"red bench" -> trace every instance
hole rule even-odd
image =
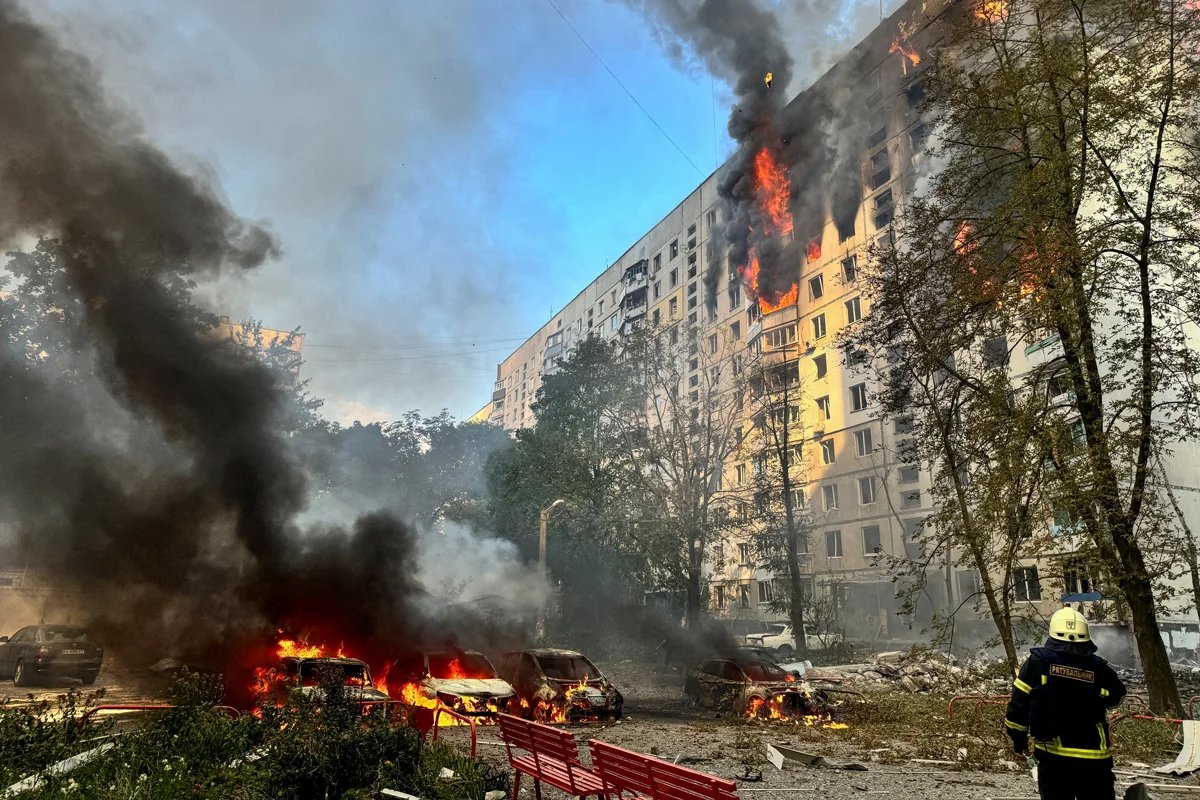
[[[723,779],[597,740],[590,740],[589,745],[591,751],[593,767],[605,785],[605,797],[621,797],[622,793],[629,792],[639,799],[668,800],[737,800],[736,785],[732,780]]]
[[[501,736],[505,743],[508,759],[515,772],[512,798],[518,798],[521,774],[525,773],[534,779],[537,800],[541,800],[540,783],[544,781],[574,797],[584,797],[590,795],[605,796],[605,786],[598,776],[581,764],[574,736],[568,732],[506,714],[499,714],[498,719]],[[523,750],[525,755],[514,755],[514,749]]]

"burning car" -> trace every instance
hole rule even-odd
[[[410,705],[430,709],[442,705],[467,716],[494,717],[497,713],[515,710],[512,706],[516,693],[511,685],[499,677],[491,662],[481,653],[474,651],[447,650],[420,653],[402,658],[392,664],[385,679],[389,691]]]
[[[770,662],[750,659],[715,659],[700,663],[688,673],[685,683],[685,694],[698,706],[737,713],[752,717],[810,719],[814,718],[824,720],[828,716],[822,699],[791,673]]]
[[[623,696],[590,660],[578,652],[558,649],[533,649],[506,653],[499,660],[501,673],[516,689],[524,713],[542,722],[571,722],[599,719],[622,719]]]
[[[344,657],[325,656],[321,657],[283,657],[278,673],[285,686],[295,687],[307,696],[319,691],[322,680],[340,674],[348,696],[359,701],[388,701],[388,695],[374,686],[368,665],[359,659]]]

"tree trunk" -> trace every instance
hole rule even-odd
[[[702,612],[702,558],[700,557],[701,549],[693,538],[689,541],[688,550],[688,570],[686,588],[685,625],[691,631],[699,631]]]
[[[1169,714],[1176,717],[1183,717],[1183,708],[1156,617],[1152,584],[1139,549],[1128,551],[1118,542],[1118,550],[1124,563],[1129,567],[1118,574],[1118,582],[1129,607],[1130,619],[1147,685],[1151,710],[1157,714]]]

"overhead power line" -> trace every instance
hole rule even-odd
[[[553,0],[546,1],[562,19],[567,26],[628,96],[637,107],[679,153],[696,171],[703,180],[706,176],[674,139],[665,130],[613,71],[570,21]]]

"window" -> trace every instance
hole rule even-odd
[[[841,530],[831,530],[825,532],[826,548],[827,558],[841,558],[843,555],[842,549]]]
[[[661,318],[660,309],[654,309],[652,316],[652,323],[654,326],[658,326]]]
[[[919,481],[919,471],[917,467],[913,466],[902,466],[899,470],[899,483],[906,484],[915,483]]]
[[[880,188],[891,180],[890,165],[887,165],[872,175],[869,184],[872,190]]]
[[[824,354],[813,358],[813,363],[815,371],[815,378],[820,379],[825,377],[827,373],[827,356]]]
[[[746,464],[736,464],[736,474],[737,484],[740,485],[745,482],[746,474]]]
[[[599,314],[603,314],[604,310],[604,301],[602,298],[599,302],[599,306],[598,311]]]
[[[699,375],[694,374],[689,377],[689,388],[694,388],[698,386],[699,380]]]
[[[661,295],[661,281],[655,281],[653,289],[653,297],[655,300],[660,299]]]
[[[850,390],[851,396],[851,407],[854,412],[865,410],[868,404],[867,388],[865,382],[852,386]]]
[[[731,323],[730,332],[732,340],[736,341],[740,341],[741,335],[740,322],[736,321]]]
[[[750,588],[749,584],[739,584],[737,588],[738,590],[738,602],[739,608],[745,609],[750,607]]]
[[[851,283],[855,281],[857,274],[856,256],[852,255],[842,260],[841,265],[842,273],[843,277],[847,283]]]
[[[697,242],[696,238],[692,237],[694,238],[690,238],[687,244],[688,251],[691,251],[695,249]],[[692,236],[695,232],[695,226],[693,225],[689,230],[689,236]]]
[[[925,522],[924,518],[905,518],[902,522],[904,533],[904,538],[906,542],[916,542],[920,541],[925,526]]]
[[[773,329],[767,332],[764,337],[768,349],[776,349],[781,348],[795,341],[797,332],[794,324]]]
[[[833,511],[838,509],[838,488],[836,484],[828,484],[822,487],[822,498],[824,511]]]
[[[860,297],[854,297],[844,303],[846,311],[847,323],[852,324],[858,321],[862,318],[861,305]]]
[[[654,255],[653,264],[653,273],[657,274],[661,267],[661,253]]]
[[[694,253],[688,256],[688,263],[689,267],[687,275],[689,279],[695,278],[697,274],[696,256]]]
[[[1009,358],[1009,351],[1005,336],[998,336],[984,340],[982,348],[982,363],[985,370],[996,369],[1007,365]]]
[[[804,509],[807,505],[807,500],[806,491],[803,489],[793,489],[791,492],[791,501],[794,509]]]
[[[671,298],[669,301],[669,317],[673,319],[677,317],[678,313],[678,298]]]
[[[914,490],[902,494],[902,508],[917,508],[922,506],[920,490]]]
[[[678,345],[678,327],[672,327],[669,334],[669,340],[671,345]],[[674,314],[674,310],[672,310],[672,317]]]
[[[697,298],[693,295],[688,297],[687,306],[689,310],[696,308],[697,304]],[[696,320],[692,320],[693,322]]]
[[[880,527],[876,525],[862,527],[863,550],[864,554],[869,555],[882,552]]]
[[[717,351],[718,347],[718,338],[716,334],[712,334],[709,338],[709,353],[714,355]]]
[[[678,269],[672,269],[669,274],[669,286],[673,288],[678,285]]]
[[[813,335],[814,339],[822,339],[826,334],[826,328],[825,315],[821,313],[812,319]]]
[[[758,589],[758,601],[763,604],[770,603],[774,601],[772,582],[770,581],[757,581]]]
[[[1041,592],[1037,566],[1029,567],[1019,567],[1014,570],[1014,584],[1013,589],[1015,599],[1019,601],[1028,601],[1032,602],[1041,600]]]
[[[816,403],[818,411],[818,416],[820,420],[829,420],[831,417],[831,404],[829,396],[824,396],[816,399]]]
[[[867,142],[868,148],[873,148],[884,142],[887,137],[886,126],[880,128],[869,136]]]
[[[870,505],[875,503],[877,486],[875,477],[871,476],[867,476],[858,478],[858,485],[860,500],[860,505]]]
[[[694,371],[698,369],[698,358],[693,358],[689,360],[689,371]],[[695,352],[694,348],[689,347],[691,352]]]
[[[615,331],[618,327],[619,322],[618,318],[615,314],[614,316],[610,318],[610,326],[611,330]]]
[[[715,209],[710,209],[707,213],[707,222],[710,227],[715,225],[717,217]]]
[[[691,325],[695,325],[697,322],[697,316],[696,312],[692,312],[694,313],[689,314],[688,320]],[[693,298],[690,302],[689,308],[694,306],[695,302]]]
[[[895,427],[895,433],[898,435],[903,435],[911,433],[912,429],[912,417],[905,415],[896,417],[894,421]]]
[[[1084,594],[1098,591],[1090,575],[1090,570],[1085,559],[1076,558],[1065,561],[1063,565],[1064,573],[1064,594]]]
[[[823,287],[823,281],[822,276],[818,275],[809,280],[810,297],[814,300],[821,298],[824,292]]]
[[[823,464],[829,465],[836,463],[836,455],[834,441],[831,439],[824,439],[820,444],[821,459]]]
[[[922,81],[916,81],[905,90],[908,105],[911,110],[918,110],[925,99],[925,91]]]
[[[1081,419],[1076,419],[1068,425],[1068,443],[1071,453],[1079,453],[1086,449],[1087,444],[1085,427]]]
[[[679,243],[677,238],[670,243],[669,250],[669,259],[674,259],[678,256],[679,252]]]
[[[751,564],[751,547],[749,543],[741,543],[738,545],[739,559],[739,564],[743,565],[743,566]]]
[[[717,585],[715,588],[715,607],[722,608],[727,604],[726,591],[726,587],[723,585]]]
[[[741,303],[741,284],[735,283],[728,288],[728,294],[730,309],[735,309],[740,307]]]
[[[873,442],[872,431],[869,427],[855,431],[854,435],[856,446],[857,456],[861,458],[873,454]]]
[[[689,237],[695,235],[697,227],[695,223],[689,226],[687,233]],[[689,244],[689,248],[694,246],[693,244]]]

